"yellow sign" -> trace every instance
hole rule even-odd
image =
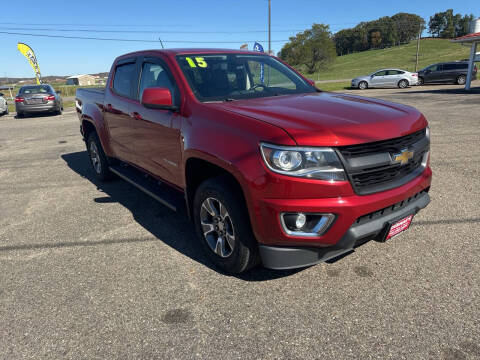
[[[35,73],[36,79],[37,84],[41,84],[41,75],[39,66],[34,51],[27,44],[21,43],[19,42],[17,46],[18,50],[26,57],[29,62]]]
[[[413,159],[414,151],[404,150],[399,154],[395,154],[393,157],[393,159],[394,161],[403,165],[407,164],[412,157]]]

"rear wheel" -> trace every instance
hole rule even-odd
[[[408,87],[409,84],[407,80],[403,79],[404,80],[400,80],[398,83],[398,87],[403,89]]]
[[[368,83],[366,81],[362,81],[358,84],[358,88],[361,90],[367,89],[368,87]]]
[[[241,273],[258,264],[258,250],[256,241],[252,231],[247,210],[243,198],[238,195],[238,189],[224,176],[206,180],[200,185],[195,194],[193,209],[196,231],[205,255],[219,268],[228,273]]]
[[[62,115],[62,110],[63,110],[60,106],[57,111],[54,113],[57,115]]]
[[[21,112],[17,112],[17,113],[16,117],[18,118],[22,118],[26,115],[25,114]]]
[[[465,85],[466,81],[466,77],[465,75],[461,75],[457,77],[456,82],[459,85]]]
[[[100,141],[97,134],[93,132],[88,135],[87,143],[86,143],[91,165],[96,177],[102,181],[106,181],[112,179],[112,174],[109,169],[109,166],[107,158],[104,152]]]

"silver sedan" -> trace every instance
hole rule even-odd
[[[393,87],[406,88],[409,86],[417,85],[418,81],[418,74],[399,69],[383,69],[375,72],[369,75],[357,77],[352,79],[351,86],[362,90],[366,89],[370,87]]]

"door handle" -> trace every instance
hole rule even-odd
[[[137,112],[133,112],[129,115],[136,120],[141,120],[143,119],[141,115]]]

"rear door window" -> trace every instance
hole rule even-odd
[[[131,93],[133,80],[133,76],[135,71],[135,63],[131,62],[133,63],[128,63],[116,66],[113,84],[113,91],[119,95],[127,97],[131,97]]]

